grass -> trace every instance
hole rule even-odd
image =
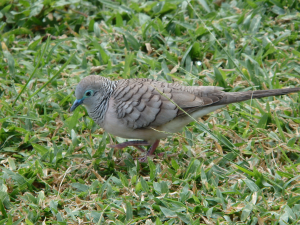
[[[239,91],[293,87],[299,87],[300,79],[300,2],[293,0],[286,0],[218,1],[201,0],[137,1],[85,1],[25,1],[5,0],[0,2],[0,38],[1,44],[0,59],[0,162],[0,224],[203,224],[298,224],[300,220],[300,152],[299,142],[300,120],[300,97],[298,93],[229,105],[187,126],[182,133],[174,135],[163,141],[157,152],[166,152],[173,157],[149,160],[147,164],[140,164],[135,159],[141,154],[129,146],[123,151],[114,151],[105,145],[124,141],[106,133],[93,122],[83,107],[71,114],[68,110],[75,99],[74,88],[81,79],[90,74],[97,74],[114,79],[145,77],[170,82],[174,81],[187,85],[215,85],[224,87],[226,91]]]

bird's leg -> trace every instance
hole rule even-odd
[[[156,140],[153,144],[152,147],[151,145],[147,153],[144,157],[140,158],[139,159],[140,162],[145,162],[147,161],[147,157],[153,155],[155,151],[159,144],[160,140]]]
[[[107,146],[111,148],[122,149],[126,147],[131,146],[132,146],[143,152],[145,152],[145,150],[139,146],[146,146],[151,145],[146,141],[127,141],[129,142],[124,142],[119,144],[113,145],[112,145]]]
[[[153,144],[149,149],[147,153],[147,156],[152,155],[153,155],[155,151],[159,144],[160,140],[156,140]]]

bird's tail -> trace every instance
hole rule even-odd
[[[300,87],[295,88],[278,89],[268,90],[259,90],[255,91],[239,92],[227,92],[222,99],[218,102],[217,101],[217,105],[224,105],[228,104],[233,103],[244,101],[251,99],[260,98],[271,96],[285,95],[289,93],[300,92]]]

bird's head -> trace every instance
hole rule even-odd
[[[83,105],[89,110],[87,111],[92,111],[94,107],[101,103],[104,98],[109,97],[109,91],[112,91],[109,85],[113,82],[112,81],[108,79],[101,76],[95,75],[91,75],[82,79],[77,86],[75,92],[76,99],[70,109],[70,112],[73,112],[78,106],[82,104]]]

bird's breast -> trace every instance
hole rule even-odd
[[[118,119],[117,112],[116,114],[116,110],[114,107],[114,101],[112,97],[109,101],[107,110],[102,124],[99,124],[104,130],[113,135],[129,139],[141,139],[150,141],[155,140],[161,139],[167,137],[168,135],[162,132],[159,132],[154,129],[150,128],[133,129],[127,126],[126,125],[122,120]]]

